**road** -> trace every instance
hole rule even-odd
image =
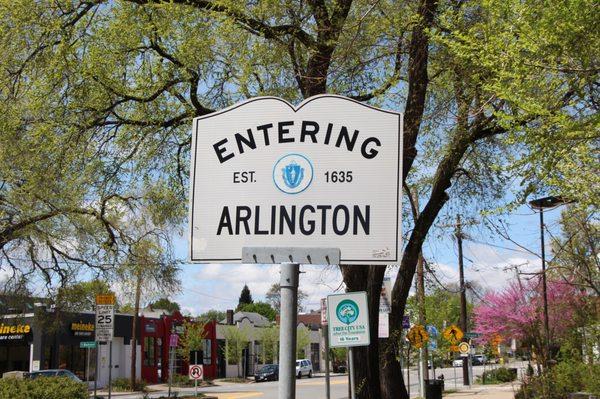
[[[200,388],[199,392],[212,394],[220,399],[244,399],[249,398],[278,399],[278,382],[265,382],[261,383],[235,384],[229,383],[212,387]],[[316,399],[325,398],[325,377],[317,376],[311,379],[305,378],[296,381],[297,392],[296,399]],[[443,368],[436,370],[436,376],[444,375],[446,389],[462,388],[462,368]],[[348,399],[348,375],[337,375],[331,378],[331,399]],[[417,370],[411,368],[410,375],[410,389],[411,397],[418,397],[418,375]],[[473,366],[473,372],[474,376],[479,376],[484,372],[484,366]],[[119,395],[117,399],[137,399],[143,397],[140,395]],[[163,395],[166,396],[166,391],[161,391],[150,394],[148,398],[155,398]],[[521,368],[525,367],[526,363],[518,362],[507,366]],[[184,390],[186,392],[193,392],[193,388]],[[489,364],[485,369],[490,369]]]

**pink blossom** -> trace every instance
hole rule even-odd
[[[502,291],[488,293],[474,310],[475,330],[483,335],[479,341],[490,342],[494,336],[500,335],[505,341],[515,338],[521,341],[538,338],[543,333],[543,303],[541,277],[524,282],[520,281],[514,281]],[[547,290],[550,333],[551,339],[561,338],[571,328],[575,326],[574,315],[577,308],[582,302],[582,294],[574,285],[561,281],[547,281]]]

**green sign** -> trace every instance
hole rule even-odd
[[[80,342],[80,348],[85,349],[91,349],[96,348],[96,342],[94,341],[84,341]]]
[[[464,334],[467,339],[472,339],[481,337],[482,334],[474,332],[468,332]]]

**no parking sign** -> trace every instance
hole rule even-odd
[[[201,365],[190,365],[189,368],[189,379],[192,380],[202,380],[203,378],[203,366]]]

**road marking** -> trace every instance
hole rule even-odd
[[[256,397],[263,396],[263,393],[259,392],[239,392],[225,393],[209,392],[211,393],[206,393],[210,396],[215,396],[219,399],[239,399]]]
[[[308,386],[325,385],[325,381],[317,381],[313,382],[311,382],[301,383],[297,385]],[[330,385],[336,385],[343,384],[347,384],[347,380],[343,379],[335,379],[330,381]]]

